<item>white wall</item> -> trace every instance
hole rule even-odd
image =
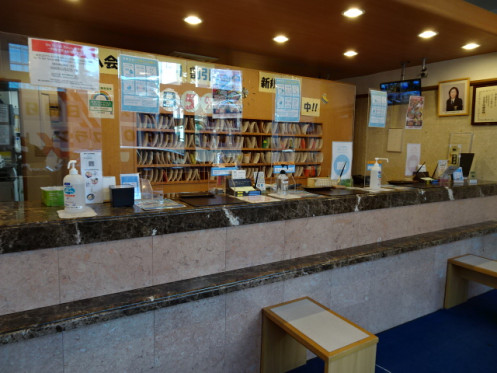
[[[471,81],[497,78],[497,52],[493,53],[463,58],[433,63],[427,62],[427,70],[428,76],[422,80],[422,86],[436,86],[440,81],[464,78],[470,78]],[[379,83],[400,80],[401,76],[401,68],[397,69],[360,77],[356,77],[342,80],[344,82],[355,84],[357,88],[357,94],[367,94],[369,89],[379,89]],[[421,60],[418,66],[406,67],[405,75],[405,79],[412,79],[420,77],[421,67]]]

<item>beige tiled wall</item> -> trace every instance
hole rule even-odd
[[[66,372],[76,373],[81,372],[193,372],[212,373],[259,372],[261,333],[261,308],[303,296],[309,296],[373,333],[382,331],[435,311],[442,307],[447,258],[465,253],[473,253],[497,259],[497,233],[434,247],[271,284],[123,318],[78,329],[22,342],[0,346],[0,365],[2,373],[33,372],[41,373]],[[472,296],[488,289],[481,287],[473,287]]]
[[[334,215],[182,233],[126,240],[0,255],[0,314],[4,314],[133,289],[262,264],[380,241],[470,224],[497,218],[497,196],[488,197]]]

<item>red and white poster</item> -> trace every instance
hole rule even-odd
[[[64,88],[88,90],[93,90],[95,91],[99,89],[99,69],[98,48],[68,43],[49,40],[29,38],[29,64],[30,80],[31,84]]]

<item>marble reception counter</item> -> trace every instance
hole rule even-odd
[[[447,258],[469,253],[497,260],[497,182],[474,185],[395,190],[387,192],[314,197],[257,204],[243,204],[146,212],[136,208],[113,208],[108,204],[91,205],[98,217],[62,220],[57,217],[57,209],[30,204],[1,204],[0,225],[0,365],[15,373],[32,365],[34,371],[63,371],[78,366],[83,371],[102,371],[118,361],[124,371],[137,362],[164,371],[174,370],[215,372],[258,371],[260,358],[260,328],[261,308],[307,295],[374,333],[382,331],[442,308]],[[486,290],[479,288],[471,291],[473,295]],[[196,340],[209,341],[199,346]]]
[[[400,207],[484,197],[497,196],[497,182],[481,182],[477,185],[456,185],[448,187],[412,188],[376,193],[367,193],[333,196],[319,196],[294,200],[284,200],[268,203],[231,205],[208,207],[188,207],[158,212],[142,211],[139,207],[127,208],[114,208],[107,204],[90,205],[99,215],[93,218],[59,219],[56,211],[61,207],[45,207],[38,204],[22,203],[1,203],[0,224],[0,254],[42,249],[154,236],[183,232],[230,227],[272,222]]]

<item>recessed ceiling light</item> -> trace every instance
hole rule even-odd
[[[202,21],[199,17],[191,15],[185,18],[184,19],[185,22],[192,25],[196,25],[202,23]]]
[[[432,30],[427,30],[417,35],[422,38],[427,39],[431,38],[437,35],[438,33]]]
[[[345,52],[344,55],[348,57],[353,57],[357,55],[358,53],[356,51],[352,50],[349,50]]]
[[[278,43],[284,43],[288,41],[290,39],[284,35],[278,35],[272,39]]]
[[[341,14],[349,18],[355,18],[360,16],[365,13],[364,12],[363,10],[356,8],[351,8]]]
[[[468,50],[471,50],[479,47],[480,45],[476,43],[469,43],[465,45],[461,48]]]

